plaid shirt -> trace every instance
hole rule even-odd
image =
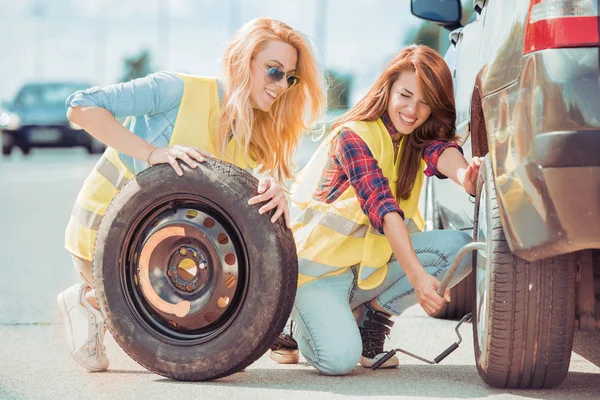
[[[404,214],[393,196],[387,180],[365,142],[354,132],[349,129],[343,129],[332,143],[328,156],[328,160],[321,175],[318,187],[314,195],[314,200],[330,203],[335,201],[351,184],[355,190],[363,212],[367,215],[373,227],[383,234],[383,216],[390,212],[398,212],[404,219]],[[448,178],[437,170],[438,157],[449,147],[455,147],[462,153],[462,149],[455,143],[443,140],[439,140],[427,144],[423,151],[422,156],[427,166],[424,172],[426,176],[435,176],[441,179]],[[387,112],[380,117],[382,121],[391,135],[397,132]]]

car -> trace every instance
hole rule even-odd
[[[75,91],[91,87],[88,83],[70,82],[41,82],[37,83],[27,83],[18,91],[13,101],[5,104],[0,112],[0,129],[2,133],[2,154],[8,157],[15,147],[19,147],[23,154],[28,154],[33,147],[65,147],[82,146],[90,153],[100,153],[104,151],[105,147],[102,143],[86,133],[78,126],[72,123],[67,119],[65,101],[67,97]]]
[[[412,13],[419,18],[437,23],[450,31],[450,46],[444,57],[453,75],[457,117],[456,124],[466,155],[483,157],[476,199],[471,201],[461,188],[440,180],[427,180],[425,215],[430,228],[472,231],[474,240],[484,242],[487,250],[475,253],[472,276],[456,287],[473,300],[461,313],[472,313],[476,365],[481,378],[490,386],[506,388],[551,388],[563,382],[569,369],[575,328],[600,332],[600,93],[599,4],[597,0],[564,1],[544,0],[474,0],[472,15],[463,27],[460,23],[462,8],[459,0],[412,0]]]

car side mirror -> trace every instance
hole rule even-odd
[[[461,27],[462,9],[460,0],[411,0],[411,13],[421,19],[433,22],[449,30],[454,30]]]

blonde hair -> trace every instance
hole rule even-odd
[[[275,176],[281,181],[292,177],[293,157],[297,149],[300,137],[324,111],[326,98],[322,73],[318,68],[308,41],[299,33],[283,22],[268,18],[258,18],[247,23],[236,33],[224,52],[221,75],[224,82],[224,95],[216,133],[218,151],[223,152],[231,136],[244,148],[245,155],[261,166],[261,172],[266,172]],[[296,49],[298,54],[296,72],[300,80],[297,86],[285,92],[276,101],[268,112],[251,108],[249,99],[252,85],[250,64],[254,56],[265,48],[269,41],[281,41],[287,43]]]

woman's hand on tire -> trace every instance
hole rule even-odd
[[[198,162],[203,162],[207,158],[214,158],[214,156],[208,152],[202,149],[180,145],[173,145],[175,146],[163,148],[157,148],[151,152],[148,158],[148,164],[153,165],[164,163],[169,163],[179,176],[183,176],[183,171],[177,161],[178,158],[183,161],[192,168],[198,167]]]
[[[473,157],[466,170],[463,181],[463,186],[466,192],[472,195],[476,195],[476,191],[477,181],[482,160],[480,157]]]
[[[268,201],[268,203],[264,205],[259,209],[259,213],[262,214],[276,207],[277,209],[271,219],[271,223],[275,223],[279,217],[284,216],[286,227],[291,228],[290,219],[290,214],[289,205],[283,188],[279,182],[274,178],[270,177],[271,178],[261,179],[258,186],[258,191],[259,195],[252,198],[247,203],[251,205]]]

